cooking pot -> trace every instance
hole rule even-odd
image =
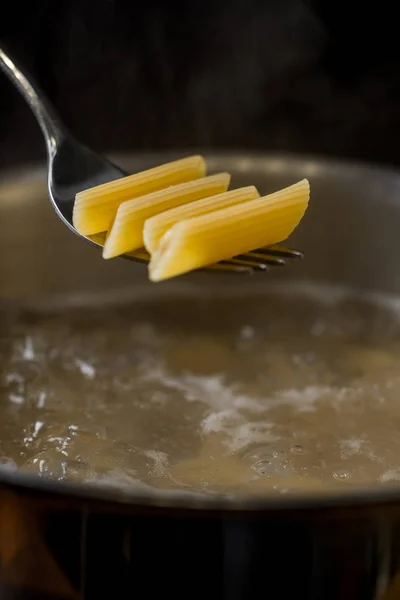
[[[0,595],[1,599],[26,598],[135,598],[172,596],[176,599],[250,600],[261,597],[319,600],[386,600],[400,598],[400,486],[392,485],[347,489],[321,494],[311,492],[259,498],[223,497],[130,488],[104,488],[94,485],[61,483],[0,469]],[[290,242],[305,252],[306,260],[253,278],[196,274],[163,284],[163,293],[208,294],[222,288],[252,285],[267,287],[283,278],[299,282],[314,282],[349,286],[365,293],[378,292],[396,296],[400,291],[400,176],[394,172],[376,167],[306,157],[214,154],[207,157],[211,171],[231,171],[234,186],[254,184],[265,194],[306,177],[311,181],[312,199],[307,217]],[[58,220],[47,199],[44,168],[31,166],[0,174],[0,302],[17,304],[78,304],[95,302],[101,292],[102,303],[116,297],[152,294],[157,288],[148,282],[145,267],[122,260],[102,261],[100,253],[71,234]],[[133,172],[175,157],[164,154],[114,157],[125,168]]]

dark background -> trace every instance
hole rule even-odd
[[[140,3],[126,0],[36,0],[24,5],[16,0],[4,6],[0,26],[0,41],[24,63],[40,82],[73,132],[84,141],[100,151],[132,149],[207,147],[284,150],[345,156],[396,164],[400,163],[400,47],[396,4],[385,1],[371,4],[341,0],[180,0],[144,0]],[[5,78],[0,75],[0,167],[44,156],[44,146],[37,126],[28,110]]]

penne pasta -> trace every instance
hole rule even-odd
[[[150,218],[145,222],[143,234],[144,245],[150,254],[155,252],[162,237],[171,226],[180,221],[241,203],[259,197],[259,193],[255,186],[248,186],[209,197],[165,211]]]
[[[206,173],[206,167],[204,159],[200,156],[194,156],[175,161],[82,191],[76,195],[73,212],[73,225],[80,234],[86,236],[108,231],[114,218],[119,205],[123,202],[170,186],[204,177]]]
[[[174,186],[122,203],[119,207],[114,221],[106,239],[103,250],[103,258],[109,259],[143,247],[143,228],[146,220],[155,215],[171,208],[175,207],[226,191],[230,182],[230,176],[227,172],[215,175]]]
[[[163,237],[150,262],[149,274],[151,281],[159,281],[230,258],[260,247],[270,246],[286,239],[298,225],[307,208],[309,200],[309,182],[305,179],[293,185],[270,195],[203,215],[191,218],[174,224]]]
[[[149,253],[143,248],[140,248],[140,249],[126,253],[126,255],[125,256],[134,258],[134,259],[147,263],[149,263],[150,257]]]
[[[131,257],[143,262],[148,263],[150,259],[150,254],[143,248],[130,252],[126,253],[126,257]],[[106,234],[104,231],[103,233],[95,234],[87,237],[92,241],[104,247],[104,245],[106,238]]]
[[[104,246],[104,245],[106,238],[106,232],[103,232],[99,233],[86,236],[90,239],[90,240],[99,245]]]

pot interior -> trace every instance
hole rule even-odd
[[[400,411],[397,400],[400,390],[400,334],[397,299],[400,288],[400,272],[396,261],[400,251],[400,180],[396,173],[369,167],[288,157],[212,155],[208,161],[212,172],[227,170],[233,174],[233,186],[253,184],[266,194],[307,176],[311,184],[311,203],[306,217],[289,244],[306,252],[304,261],[254,277],[195,274],[162,284],[149,284],[145,267],[122,260],[103,261],[99,253],[66,230],[48,204],[42,168],[3,173],[0,189],[0,318],[1,392],[0,459],[3,471],[27,473],[60,481],[151,490],[175,490],[205,494],[261,495],[349,490],[362,486],[386,486],[400,478],[400,441],[396,433]],[[170,155],[122,158],[118,161],[132,172],[170,159]]]

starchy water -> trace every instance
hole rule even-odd
[[[312,294],[304,290],[208,298],[159,297],[121,303],[49,310],[3,308],[0,317],[0,469],[19,470],[62,481],[83,481],[103,485],[174,489],[205,493],[292,493],[297,490],[347,488],[370,483],[381,485],[400,480],[400,318],[396,306],[341,294],[336,289],[313,289]]]

